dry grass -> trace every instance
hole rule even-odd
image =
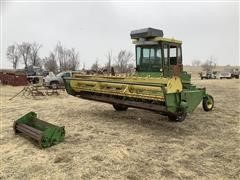
[[[194,83],[200,86],[206,86],[209,93],[215,97],[215,109],[208,113],[204,112],[200,106],[181,123],[170,123],[166,117],[151,112],[135,109],[130,109],[126,112],[115,112],[110,105],[80,99],[63,94],[58,97],[48,97],[35,100],[18,97],[9,102],[8,99],[22,88],[1,86],[1,100],[2,104],[1,111],[1,156],[0,179],[124,179],[240,179],[240,126],[239,119],[240,109],[239,80],[195,80]],[[64,125],[66,129],[66,140],[60,144],[47,149],[39,149],[27,140],[19,136],[15,136],[12,129],[13,121],[30,111],[36,111],[41,119],[60,125]]]

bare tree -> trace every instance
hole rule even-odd
[[[70,49],[67,49],[62,46],[60,42],[58,42],[54,50],[54,52],[56,59],[59,64],[60,71],[72,70],[76,70],[78,68],[80,61],[79,56],[79,52],[77,52],[74,48]]]
[[[70,53],[71,53],[70,50],[64,49],[63,50],[62,59],[61,66],[60,67],[61,71],[65,71],[69,70],[70,66],[69,65],[68,59],[69,61]]]
[[[216,57],[212,56],[211,55],[207,61],[206,59],[206,62],[201,65],[203,66],[201,66],[204,71],[211,71],[215,68],[217,64],[217,60]]]
[[[198,66],[196,67],[200,66],[201,62],[202,61],[196,59],[192,61],[192,66]]]
[[[49,71],[50,72],[52,72],[56,74],[58,70],[58,67],[57,62],[55,56],[55,55],[52,51],[49,56],[50,57],[47,57],[43,60],[45,69]]]
[[[97,58],[94,64],[92,64],[91,69],[92,70],[97,72],[99,69],[99,65],[98,60]]]
[[[106,68],[108,73],[112,72],[111,71],[111,67],[113,59],[113,56],[112,51],[108,51],[106,55],[107,61],[107,62],[105,66],[105,68]]]
[[[20,53],[18,49],[17,45],[10,45],[7,49],[7,59],[11,62],[14,69],[16,69],[19,62],[20,57]]]
[[[29,57],[30,55],[30,64],[34,66],[40,66],[41,64],[41,59],[40,59],[38,54],[39,50],[39,49],[43,46],[35,42],[31,44],[30,52]]]
[[[83,62],[83,66],[82,70],[85,70],[86,66],[85,62]]]
[[[79,56],[79,52],[78,52],[73,48],[70,50],[68,50],[69,56],[68,62],[69,70],[73,70],[71,71],[77,70],[77,67],[78,69],[80,63]]]
[[[126,73],[128,70],[129,63],[130,65],[132,60],[133,55],[130,51],[122,50],[118,53],[118,55],[116,61],[116,67],[120,73]]]
[[[56,59],[57,60],[59,65],[60,71],[63,71],[63,67],[64,55],[64,50],[61,44],[61,42],[58,42],[54,50],[54,52]]]
[[[26,42],[21,43],[23,44],[18,44],[18,49],[25,65],[25,68],[27,68],[29,64],[29,59],[31,51],[31,44]]]

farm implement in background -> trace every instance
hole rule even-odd
[[[211,72],[213,71],[203,71],[205,72],[201,72],[199,73],[201,80],[206,79],[216,79],[217,77],[217,72],[215,71]]]
[[[65,130],[64,127],[60,127],[39,119],[37,118],[37,114],[34,112],[30,112],[20,118],[16,121],[14,123],[13,127],[15,134],[21,134],[31,138],[32,139],[42,148],[46,148],[64,141],[65,134]]]
[[[68,77],[64,78],[65,87],[68,93],[69,94],[80,98],[112,104],[115,110],[120,111],[126,111],[130,107],[144,109],[157,112],[163,115],[168,116],[170,120],[177,121],[183,121],[185,118],[187,113],[192,113],[201,102],[204,110],[208,111],[212,110],[214,103],[213,97],[208,94],[207,93],[205,88],[197,88],[195,85],[191,84],[191,75],[184,71],[183,72],[182,57],[182,42],[178,40],[163,37],[163,31],[151,28],[147,28],[134,31],[130,34],[134,44],[136,45],[136,73],[132,76],[125,77],[97,75],[82,75],[78,73],[73,73],[72,77]]]
[[[236,78],[234,79],[239,79],[240,71],[239,72],[238,68],[230,68],[232,69],[226,68],[225,70],[220,72],[216,71],[204,71],[199,73],[201,80],[206,79],[232,79]]]
[[[31,85],[26,86],[20,91],[8,100],[11,100],[20,95],[21,95],[27,98],[32,97],[34,98],[44,96],[49,96],[56,95],[56,96],[60,95],[61,91],[65,89],[51,89],[47,87],[43,86],[39,86],[33,85],[29,84]]]
[[[234,79],[239,79],[240,71],[239,72],[238,68],[233,68],[229,70],[225,70],[225,71],[219,73],[219,78],[222,79],[231,79],[236,78]]]
[[[41,96],[45,96],[60,95],[61,91],[65,91],[65,90],[64,86],[60,83],[63,76],[59,76],[62,74],[64,75],[66,74],[70,76],[70,72],[63,72],[58,74],[60,75],[52,78],[51,77],[45,78],[42,76],[28,76],[28,80],[29,82],[28,86],[26,86],[20,91],[8,100],[11,100],[18,96],[18,95],[22,94],[22,96],[27,97],[33,97],[33,98]],[[52,82],[56,84],[48,84]],[[47,82],[46,80],[47,78]],[[52,86],[53,85],[55,86]]]

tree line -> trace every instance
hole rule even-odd
[[[124,50],[120,50],[116,56],[113,55],[112,51],[108,51],[106,55],[107,62],[102,66],[99,64],[99,59],[97,58],[91,67],[91,70],[96,71],[106,71],[110,73],[112,68],[118,73],[127,73],[131,72],[134,67],[133,53],[130,51]]]
[[[15,44],[8,46],[7,51],[7,58],[11,63],[13,68],[16,69],[21,61],[22,62],[25,64],[25,68],[26,68],[30,65],[34,65],[36,66],[40,65],[41,61],[40,63],[41,60],[38,55],[39,49],[43,46],[39,44],[34,42],[35,43],[30,43],[24,42],[20,44]]]
[[[39,55],[39,51],[42,47],[43,46],[40,44],[35,42],[31,43],[27,42],[24,42],[20,43],[16,43],[9,46],[8,45],[6,56],[7,54],[7,58],[12,65],[13,69],[17,69],[20,63],[23,63],[25,67],[23,68],[27,69],[31,66],[35,66],[44,67],[47,71],[51,71],[55,73],[59,71],[73,70],[77,70],[78,66],[79,66],[80,62],[79,52],[77,51],[73,48],[69,49],[62,46],[63,45],[59,42],[58,42],[54,49],[50,51],[49,56],[42,58],[41,59]]]
[[[27,42],[23,42],[21,43],[16,43],[8,46],[6,55],[8,60],[12,65],[13,69],[17,69],[20,63],[23,63],[25,67],[23,68],[27,69],[31,66],[35,66],[42,67],[46,70],[50,72],[50,71],[55,73],[69,70],[74,71],[78,69],[80,64],[80,59],[79,52],[74,48],[65,48],[59,41],[54,48],[47,57],[41,58],[39,55],[39,51],[42,47],[42,45],[35,42],[31,43]],[[114,70],[119,73],[125,73],[129,72],[134,68],[133,59],[133,53],[129,51],[125,50],[120,50],[116,56],[113,55],[112,51],[108,51],[105,57],[107,61],[104,65],[100,65],[100,60],[97,58],[90,68],[94,71],[99,71],[103,70],[111,73],[111,68],[114,67]],[[85,69],[85,64],[83,61],[83,69]]]
[[[217,58],[213,56],[211,56],[204,62],[203,62],[200,60],[196,59],[192,61],[192,66],[201,66],[204,72],[205,71],[212,71],[217,65]]]
[[[74,48],[67,48],[62,45],[59,41],[54,48],[47,57],[41,58],[39,55],[39,51],[42,47],[42,45],[35,42],[31,43],[27,42],[20,43],[16,43],[8,46],[6,56],[7,54],[7,58],[12,65],[13,69],[16,69],[22,62],[27,70],[29,66],[35,66],[44,67],[45,70],[50,71],[55,73],[63,71],[67,71],[69,70],[74,71],[78,69],[80,64],[80,59],[79,52]],[[97,58],[91,67],[91,70],[96,72],[101,71],[106,71],[110,73],[112,66],[117,73],[126,73],[131,72],[133,68],[134,70],[133,52],[125,50],[121,50],[114,56],[112,51],[108,51],[105,57],[107,61],[102,65],[100,65],[100,60]],[[215,56],[210,56],[203,64],[201,60],[195,59],[192,62],[192,66],[201,66],[204,71],[211,71],[215,68],[217,64],[217,60]],[[83,63],[83,69],[85,69],[85,63]]]

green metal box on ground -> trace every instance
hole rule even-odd
[[[50,123],[44,121],[37,118],[37,114],[34,112],[30,112],[20,118],[16,121],[14,123],[13,128],[15,132],[15,134],[22,134],[31,138],[37,142],[40,147],[45,148],[59,143],[63,141],[65,136],[65,131],[64,127],[59,127]]]

